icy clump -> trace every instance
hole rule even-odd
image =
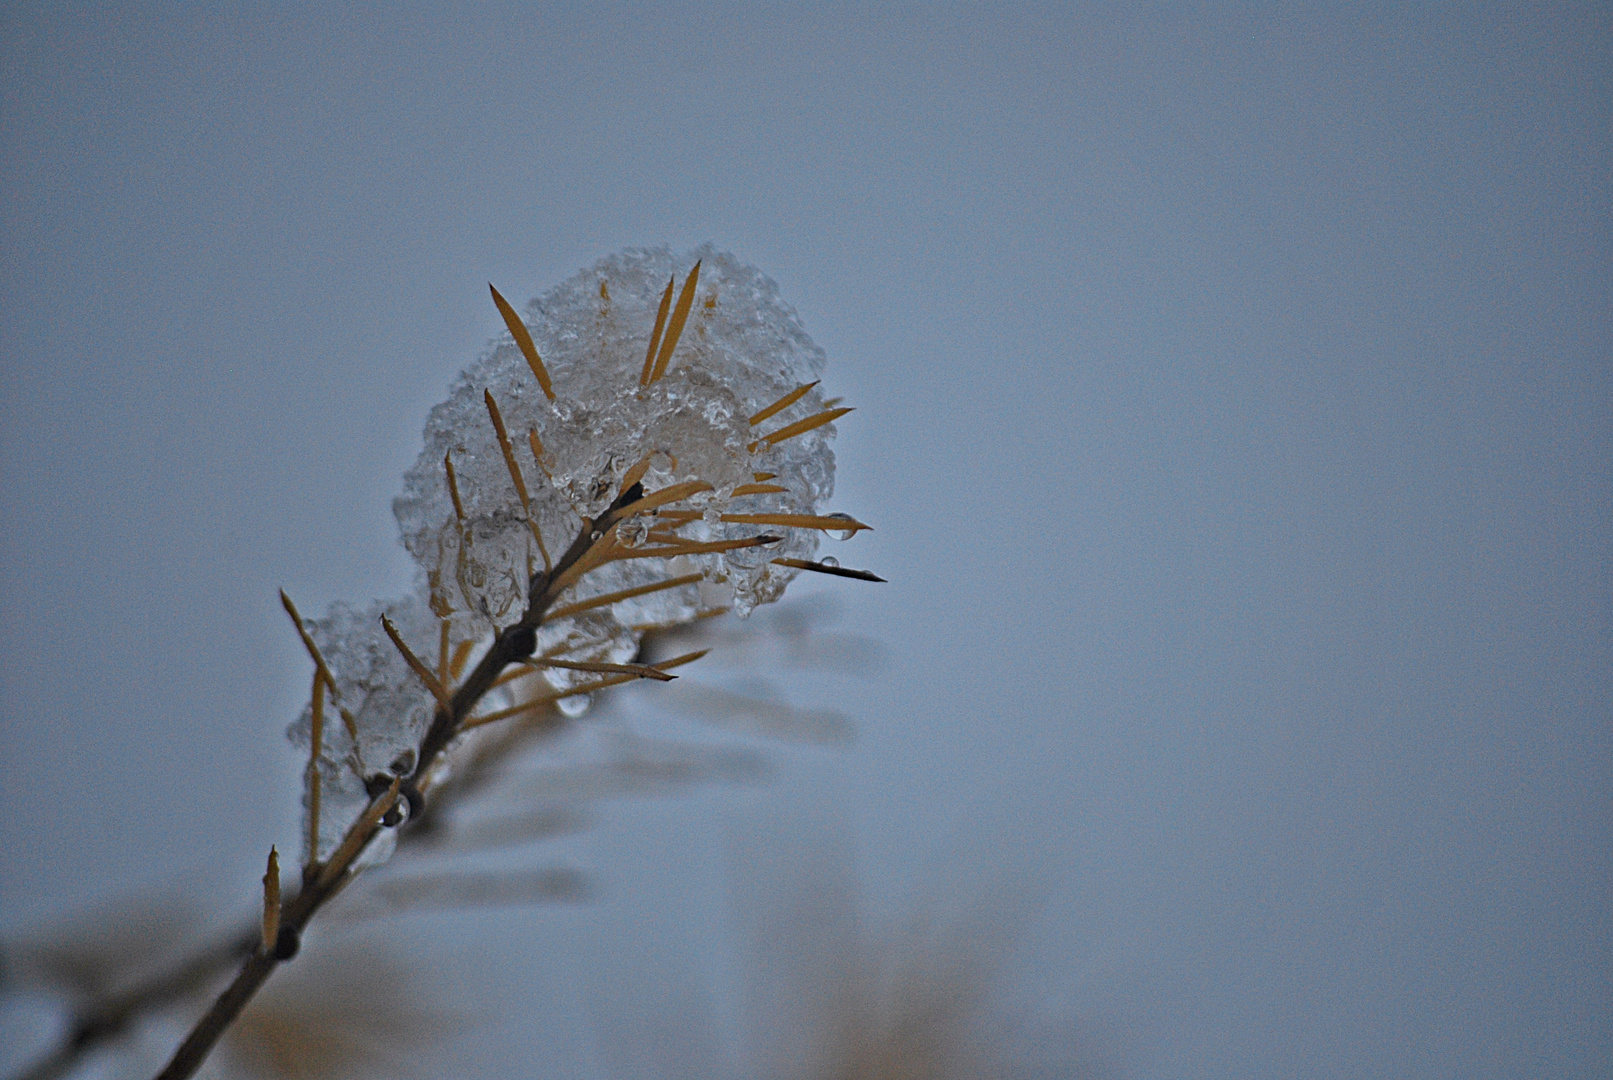
[[[523,315],[556,395],[550,400],[514,339],[506,334],[466,371],[428,418],[424,448],[393,505],[403,541],[421,571],[416,597],[362,610],[340,603],[306,626],[338,684],[325,704],[317,761],[321,801],[316,857],[326,858],[388,777],[409,775],[438,703],[381,627],[384,612],[417,659],[452,686],[500,631],[523,617],[532,576],[564,554],[585,527],[604,560],[554,598],[536,632],[535,665],[512,672],[476,706],[478,718],[554,704],[569,717],[586,708],[592,691],[625,673],[548,665],[546,661],[619,665],[634,660],[647,628],[675,626],[724,605],[742,614],[781,595],[797,571],[773,560],[813,558],[820,539],[814,528],[722,519],[726,515],[820,515],[833,489],[832,423],[769,443],[767,437],[824,412],[827,404],[814,386],[825,360],[768,278],[709,245],[677,257],[667,248],[626,250],[602,260],[528,304]],[[588,526],[619,496],[626,473],[639,467],[645,493],[697,481],[711,488],[625,518],[609,539]],[[700,268],[686,322],[664,369],[645,383],[646,353],[670,279],[677,298],[696,263]],[[763,536],[777,537],[770,544],[717,552],[679,550],[690,545]],[[311,712],[306,708],[288,733],[305,750],[311,742]],[[601,596],[676,580],[678,585],[591,606]],[[754,425],[750,418],[800,388],[800,397]],[[393,840],[387,832],[364,855],[384,859]],[[508,441],[502,446],[486,398],[494,402]]]
[[[618,627],[683,620],[714,599],[742,613],[779,596],[796,571],[772,563],[778,557],[810,559],[819,544],[814,530],[719,521],[724,513],[817,514],[833,488],[832,424],[768,446],[760,437],[825,408],[817,388],[756,427],[748,418],[820,373],[825,359],[767,277],[708,245],[676,258],[668,248],[631,249],[609,256],[530,303],[523,314],[557,396],[549,402],[514,341],[507,335],[466,371],[428,419],[423,450],[394,506],[404,543],[423,570],[433,610],[489,628],[511,625],[523,612],[527,579],[544,561],[483,402],[485,390],[497,401],[530,497],[532,516],[550,558],[558,558],[579,532],[582,516],[596,518],[617,496],[624,473],[652,453],[645,491],[699,479],[716,489],[676,505],[704,515],[681,529],[680,536],[695,541],[734,539],[768,533],[784,537],[777,546],[680,557],[624,560],[592,573],[561,604],[686,573],[699,573],[717,589],[682,588],[619,603],[609,610]],[[663,379],[640,386],[647,348],[668,279],[676,279],[675,294],[698,259],[700,270],[693,307]],[[624,544],[650,544],[647,526],[664,529],[664,518],[629,523],[621,534]],[[444,456],[452,459],[465,520],[459,523],[446,477]],[[757,473],[784,491],[734,495],[734,488],[758,483]]]
[[[439,621],[421,599],[410,598],[386,604],[377,602],[362,610],[341,601],[333,604],[324,618],[307,621],[306,626],[336,682],[337,694],[325,694],[319,762],[321,797],[319,857],[328,856],[370,799],[365,780],[378,775],[412,770],[412,756],[431,721],[436,705],[432,696],[385,633],[380,620],[384,613],[416,656],[433,668],[438,666],[441,642]],[[293,743],[306,752],[311,739],[312,715],[309,705],[286,732]],[[450,650],[466,637],[450,628]],[[305,791],[305,816],[310,811]],[[348,726],[358,735],[356,744]]]

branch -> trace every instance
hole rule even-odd
[[[440,702],[432,722],[421,742],[411,777],[394,781],[388,791],[375,797],[330,858],[280,914],[277,945],[272,951],[247,946],[251,951],[233,981],[195,1025],[156,1080],[184,1080],[192,1076],[279,963],[295,955],[302,932],[313,915],[354,877],[353,864],[379,830],[384,816],[401,796],[411,801],[411,823],[425,812],[425,789],[437,760],[461,729],[464,722],[506,667],[531,656],[536,646],[536,628],[562,591],[600,560],[591,557],[597,545],[613,545],[612,526],[629,506],[643,497],[642,485],[634,482],[602,515],[603,528],[585,518],[576,539],[552,569],[535,574],[529,583],[529,603],[520,621],[497,632],[491,647],[450,697],[439,684],[431,688]],[[435,681],[417,660],[411,665],[429,686]]]

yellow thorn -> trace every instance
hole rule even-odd
[[[760,546],[778,541],[780,537],[759,536],[723,541],[699,542],[688,541],[667,547],[633,549],[624,554],[617,554],[616,559],[620,561],[654,557],[669,558],[679,555],[707,554]]]
[[[690,622],[695,622],[726,614],[731,609],[725,605],[697,612],[687,620],[678,620],[669,622],[642,624],[634,624],[629,628],[634,632],[644,634],[675,629],[686,626]]]
[[[599,539],[593,542],[571,566],[550,581],[545,590],[545,597],[550,600],[557,597],[591,571],[621,557],[618,552],[626,550],[617,543],[615,534],[616,522],[611,522],[602,526]],[[601,528],[600,523],[590,524],[585,517],[583,529]]]
[[[395,777],[387,791],[371,802],[359,819],[349,828],[342,842],[322,869],[316,885],[322,887],[330,884],[337,876],[346,871],[371,837],[375,828],[381,820],[396,804],[399,797],[402,777]]]
[[[646,536],[646,540],[664,544],[679,544],[691,542],[688,537],[679,536],[675,531],[651,529]]]
[[[319,761],[323,748],[323,732],[325,681],[316,670],[312,680],[310,713],[311,717],[309,758],[305,772],[308,802],[308,856],[310,865],[317,863],[321,809],[321,779],[319,769]]]
[[[701,264],[698,260],[683,286],[664,338],[661,344],[649,382],[653,383],[665,375],[670,358],[678,342],[691,309]]]
[[[721,515],[720,521],[731,523],[770,525],[790,527],[812,528],[828,531],[847,531],[854,532],[872,528],[851,518],[797,514],[741,513]]]
[[[755,425],[785,409],[796,402],[814,387],[818,385],[821,380],[817,380],[811,383],[801,386],[791,391],[753,416],[749,420],[749,425]]]
[[[552,569],[552,564],[531,507],[528,492],[514,455],[500,411],[489,389],[484,391],[484,402],[493,424],[499,445],[528,522],[530,530],[543,557],[546,570]]]
[[[704,492],[714,491],[713,486],[705,482],[696,480],[669,486],[647,494],[617,511],[618,517],[611,520],[628,517]]]
[[[537,667],[523,666],[526,662],[523,661],[510,667],[493,681],[490,688],[497,688],[521,678],[526,678],[539,673]]]
[[[645,358],[641,379],[641,386],[647,386],[652,380],[655,357],[671,302],[675,276],[669,276],[667,287],[660,302],[652,334]]]
[[[343,721],[344,727],[354,748],[358,748],[359,736],[356,721],[351,712],[345,707],[338,705],[338,711]]]
[[[639,586],[597,596],[564,607],[551,610],[545,614],[543,621],[548,623],[595,608],[609,605],[626,599],[697,582],[702,578],[703,574],[695,573],[669,579],[647,585]]]
[[[319,812],[321,804],[321,776],[316,766],[309,775],[307,788],[309,811],[308,861],[305,870],[305,880],[311,879],[313,873],[319,866],[318,852],[319,848]]]
[[[671,681],[677,678],[650,666],[639,664],[620,664],[584,661],[571,661],[556,659],[534,659],[522,662],[533,667],[553,667],[593,673],[631,675],[638,678],[647,678],[659,681]]]
[[[777,473],[765,472],[753,472],[753,480],[757,482],[761,482],[777,478]]]
[[[284,607],[293,622],[306,649],[315,665],[318,676],[325,680],[331,691],[333,699],[339,700],[339,689],[325,662],[319,649],[310,636],[298,611],[286,592],[282,589],[280,595]]]
[[[539,467],[552,482],[553,477],[543,459],[544,447],[534,427],[529,432],[528,440],[534,459]]]
[[[475,646],[475,641],[466,640],[459,643],[455,648],[453,657],[450,664],[450,675],[455,681],[459,678],[464,669],[469,657]]]
[[[449,670],[450,652],[450,623],[448,619],[442,617],[440,624],[438,679],[445,687],[452,681]]]
[[[625,473],[618,489],[618,497],[640,481],[647,472],[650,467],[655,451],[652,451]]]
[[[264,954],[273,954],[278,940],[281,900],[279,861],[276,848],[272,846],[268,857],[266,873],[263,877],[262,943],[260,948]]]
[[[462,526],[465,521],[465,515],[457,483],[456,474],[451,459],[451,450],[445,453],[444,464],[448,488],[458,523]]]
[[[450,698],[442,684],[408,647],[404,642],[389,619],[384,614],[381,618],[383,628],[408,665],[436,699],[446,716],[453,717],[453,706]]]
[[[731,493],[734,498],[745,495],[780,493],[786,492],[788,488],[778,485],[760,483],[737,485]]]
[[[547,370],[543,364],[528,330],[513,308],[498,291],[490,284],[493,300],[540,386],[548,399],[554,401],[555,397]]]
[[[796,422],[765,436],[759,441],[770,447],[778,443],[829,423],[854,410],[850,408],[838,408],[828,410]],[[758,443],[752,443],[752,448],[756,447]]]
[[[524,480],[515,460],[504,422],[496,402],[489,389],[484,391],[484,403],[494,427],[499,445],[507,466],[508,471],[524,509],[530,518],[530,502]]]
[[[502,674],[495,679],[492,686],[494,688],[516,680],[538,674],[539,668],[532,666],[535,661],[550,659],[579,647],[576,641],[578,635],[572,633],[560,642],[536,657],[526,659],[513,664]],[[583,645],[591,643],[584,640]]]
[[[468,717],[460,726],[466,730],[525,713],[537,711],[560,699],[594,692],[638,679],[638,675],[613,675],[537,698],[530,701],[485,715]],[[695,661],[706,655],[709,650],[699,651],[650,665],[654,669],[664,671]]]

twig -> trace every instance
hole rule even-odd
[[[518,622],[497,632],[491,646],[456,690],[439,706],[418,750],[415,768],[407,783],[399,777],[385,794],[376,795],[330,858],[281,913],[275,950],[252,950],[232,982],[192,1029],[156,1080],[185,1080],[192,1075],[280,962],[294,955],[307,921],[353,876],[353,863],[380,830],[383,817],[400,796],[407,796],[412,806],[425,807],[425,788],[437,760],[505,667],[531,656],[536,646],[536,630],[562,591],[581,577],[576,568],[604,563],[595,553],[596,545],[615,545],[611,527],[645,494],[637,482],[621,493],[600,519],[604,529],[585,518],[575,541],[551,570],[534,574],[529,583],[527,608]],[[428,685],[436,681],[416,658],[411,665]],[[657,505],[670,500],[659,493],[650,499]]]

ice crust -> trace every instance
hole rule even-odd
[[[603,260],[528,304],[523,314],[558,397],[548,402],[512,338],[503,337],[455,383],[448,401],[431,410],[423,449],[393,507],[405,545],[429,578],[436,604],[500,627],[520,618],[530,568],[543,566],[486,410],[483,393],[489,390],[501,411],[526,482],[541,536],[551,556],[557,558],[578,532],[581,514],[594,518],[616,497],[623,474],[648,454],[660,451],[644,482],[647,491],[689,480],[709,482],[717,491],[685,504],[710,511],[706,529],[685,530],[691,538],[715,540],[757,535],[766,527],[717,522],[719,513],[812,513],[833,494],[832,424],[752,453],[757,438],[824,408],[818,389],[754,429],[747,418],[820,373],[825,359],[768,277],[708,245],[676,259],[667,248],[629,249]],[[819,539],[811,530],[790,530],[781,546],[694,557],[690,570],[729,587],[732,608],[741,615],[780,595],[795,571],[771,564],[775,557],[811,558]],[[680,287],[697,259],[702,265],[694,306],[665,377],[645,389],[638,385],[657,310],[669,277]],[[662,560],[634,560],[594,574],[580,596],[612,591],[666,576]],[[451,452],[469,529],[458,527],[442,460]],[[757,472],[773,473],[785,493],[731,496]],[[673,615],[664,598],[619,608],[621,622],[641,622],[633,605]],[[535,460],[528,437],[535,430],[543,448],[543,461]]]
[[[435,701],[382,629],[381,618],[384,614],[416,655],[435,668],[440,650],[440,624],[423,599],[411,597],[389,603],[373,603],[363,610],[341,601],[332,605],[325,617],[305,623],[336,683],[337,693],[327,693],[323,714],[323,736],[319,764],[321,779],[321,858],[338,844],[346,827],[368,802],[365,779],[391,771],[400,758],[413,752],[431,721]],[[306,707],[287,733],[295,744],[307,748],[311,733],[311,707]],[[469,637],[467,632],[455,633],[450,623],[450,648]],[[349,733],[344,711],[359,735],[356,744]]]
[[[552,381],[557,400],[549,402],[512,337],[505,333],[453,383],[449,398],[429,413],[422,451],[393,506],[402,541],[421,570],[415,596],[362,609],[341,602],[307,626],[338,683],[337,701],[327,701],[319,762],[322,808],[318,855],[327,856],[368,800],[364,779],[385,772],[416,746],[434,714],[434,700],[380,628],[385,612],[416,656],[436,668],[441,620],[448,621],[453,644],[490,642],[493,632],[520,619],[530,576],[545,565],[482,397],[489,391],[501,412],[545,549],[556,560],[576,538],[584,517],[595,518],[616,498],[625,472],[650,455],[645,491],[699,479],[715,489],[675,505],[704,514],[680,533],[693,541],[733,539],[767,533],[783,537],[777,545],[721,553],[616,561],[592,572],[560,598],[557,607],[675,576],[700,574],[702,581],[604,606],[545,624],[539,631],[537,654],[616,663],[631,661],[646,627],[685,623],[701,611],[727,605],[741,615],[780,596],[797,571],[772,563],[778,557],[813,558],[820,540],[816,530],[721,522],[721,513],[820,514],[833,489],[832,423],[767,447],[761,437],[825,409],[818,388],[753,428],[748,418],[821,373],[825,358],[766,275],[707,245],[677,257],[666,247],[628,249],[601,260],[526,305],[522,315]],[[665,376],[646,388],[639,385],[646,351],[668,279],[674,279],[674,298],[697,260],[701,267],[694,304]],[[542,675],[555,695],[599,676],[565,669],[546,669]],[[618,535],[629,544],[666,522],[642,516],[620,526]],[[762,472],[784,492],[733,495]],[[452,457],[465,522],[457,518],[443,462]],[[306,749],[312,717],[306,708],[287,734]],[[359,733],[355,746],[337,707],[346,709]],[[482,711],[516,699],[499,690]],[[529,432],[542,444],[536,457]]]

